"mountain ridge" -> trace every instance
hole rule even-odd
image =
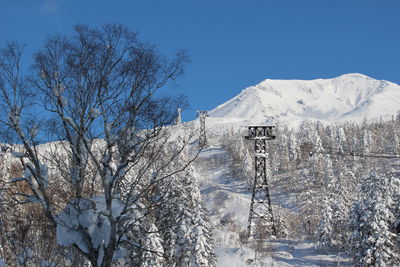
[[[256,85],[245,88],[236,96],[210,111],[210,118],[228,120],[250,120],[277,119],[284,122],[303,120],[318,120],[332,122],[349,120],[356,121],[361,121],[365,118],[373,120],[383,117],[388,118],[398,113],[400,102],[400,85],[384,80],[377,80],[365,75],[357,73],[348,73],[329,79],[297,80],[284,80],[266,79]]]

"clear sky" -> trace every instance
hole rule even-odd
[[[188,67],[184,79],[180,82],[181,88],[189,97],[191,109],[184,112],[183,120],[194,119],[196,110],[209,110],[233,97],[246,87],[256,84],[265,79],[298,79],[331,78],[345,73],[354,72],[362,73],[377,79],[383,79],[400,83],[400,0],[229,0],[204,0],[200,1],[188,0],[35,0],[0,0],[0,46],[4,45],[6,41],[14,40],[27,45],[28,54],[38,48],[47,36],[59,33],[69,34],[74,24],[81,23],[96,27],[106,23],[121,23],[140,33],[141,39],[156,44],[163,53],[170,55],[182,48],[188,50],[191,58],[191,63]]]

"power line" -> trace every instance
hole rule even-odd
[[[345,151],[347,152],[341,152],[329,151],[330,150],[328,149],[334,150],[335,149],[329,148],[324,148],[328,150],[316,152],[310,151],[308,152],[311,158],[314,154],[324,154],[342,156],[361,157],[376,158],[395,159],[400,159],[400,155],[396,154],[383,154],[376,152],[369,152],[369,154],[366,154],[358,152],[351,152]]]

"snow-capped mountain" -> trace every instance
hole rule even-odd
[[[384,80],[377,80],[361,74],[346,74],[335,78],[329,79],[301,80],[274,80],[268,79],[256,85],[244,89],[240,94],[223,104],[210,111],[211,122],[257,121],[256,122],[275,120],[290,123],[305,120],[318,120],[330,122],[349,120],[356,121],[361,121],[365,118],[372,120],[382,118],[387,119],[396,114],[400,107],[400,85]]]

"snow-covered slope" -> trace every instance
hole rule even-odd
[[[256,122],[279,119],[280,121],[290,123],[305,120],[320,120],[329,122],[349,120],[361,121],[365,118],[372,120],[382,118],[388,118],[397,113],[400,108],[400,85],[388,81],[377,80],[361,74],[347,74],[331,79],[301,80],[274,80],[268,79],[254,86],[246,88],[237,96],[212,110],[210,114],[210,122],[228,122],[251,121]]]
[[[317,248],[317,244],[304,240],[295,240],[291,238],[265,241],[263,252],[258,252],[257,258],[251,241],[245,245],[239,235],[247,232],[248,215],[251,197],[251,192],[247,186],[245,181],[238,178],[230,167],[232,166],[232,156],[222,147],[208,147],[201,152],[195,163],[195,172],[201,189],[202,197],[206,204],[209,214],[209,218],[214,229],[213,236],[216,246],[216,251],[219,257],[217,267],[238,267],[251,266],[255,267],[274,266],[284,267],[301,266],[313,267],[322,266],[352,266],[349,257],[342,253]],[[273,205],[288,206],[294,206],[290,203],[297,200],[279,184],[279,177],[275,176],[271,183],[270,191]],[[287,208],[286,212],[291,212]]]

